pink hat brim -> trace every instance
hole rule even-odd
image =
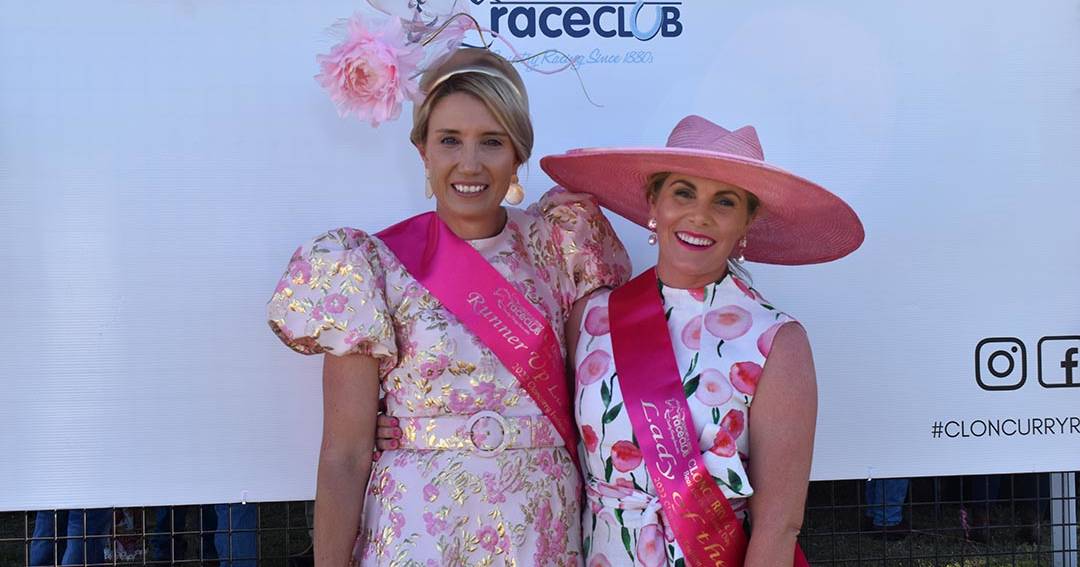
[[[819,185],[764,162],[740,156],[700,150],[672,148],[614,148],[572,150],[564,154],[541,158],[541,167],[558,184],[569,190],[594,195],[601,205],[641,226],[646,226],[649,211],[645,185],[649,176],[661,172],[671,172],[717,180],[742,188],[757,196],[762,203],[748,234],[744,255],[747,260],[762,263],[788,265],[824,263],[844,257],[859,247],[865,238],[863,226],[855,212],[841,199]]]

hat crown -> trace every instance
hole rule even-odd
[[[667,141],[667,147],[674,148],[696,150],[739,156],[764,162],[763,151],[755,129],[751,126],[745,126],[734,131],[730,131],[699,116],[691,115],[680,121],[672,131]]]

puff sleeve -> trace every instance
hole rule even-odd
[[[553,239],[564,260],[566,273],[573,285],[574,301],[601,287],[615,288],[627,282],[631,274],[631,263],[626,250],[592,196],[587,194],[569,192],[560,187],[555,187],[544,195],[536,204],[540,213],[551,226]]]
[[[379,257],[377,242],[363,231],[342,227],[319,236],[295,251],[267,306],[269,326],[287,346],[302,354],[328,353],[333,355],[364,354],[379,359],[381,377],[397,364],[397,349],[394,328],[385,293],[385,272]]]

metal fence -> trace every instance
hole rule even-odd
[[[1023,566],[1078,567],[1077,474],[1069,472],[1041,474],[811,482],[801,542],[810,563],[815,566],[875,565],[880,566]],[[72,564],[77,565],[202,565],[224,567],[286,566],[297,567],[311,565],[311,502],[268,503],[0,513],[0,566]]]
[[[879,566],[1023,566],[1080,567],[1077,561],[1077,474],[1063,473],[988,476],[948,477],[817,482],[811,484],[801,542],[810,563],[816,566],[874,565]]]

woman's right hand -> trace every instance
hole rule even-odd
[[[376,424],[376,430],[375,447],[379,452],[397,449],[400,447],[400,439],[403,435],[397,418],[380,413],[377,417]]]

